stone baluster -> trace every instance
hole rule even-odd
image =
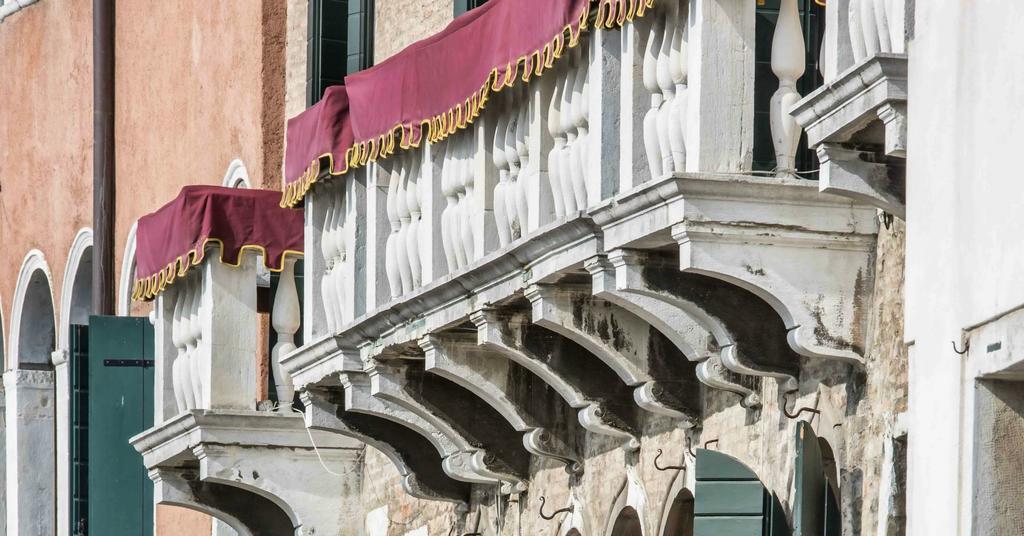
[[[660,13],[664,20],[663,31],[658,54],[656,69],[656,78],[662,97],[662,102],[659,108],[656,123],[662,174],[670,174],[674,169],[670,132],[673,120],[672,115],[675,96],[675,86],[672,75],[673,68],[672,59],[673,38],[676,26],[675,14],[672,9],[676,2],[668,2]]]
[[[333,276],[334,262],[336,258],[335,251],[335,238],[336,198],[333,192],[334,184],[327,184],[321,194],[324,198],[326,207],[325,214],[325,220],[320,245],[324,261],[324,272],[320,284],[324,310],[328,327],[331,332],[335,332],[340,326],[335,314],[335,308],[334,304],[337,300],[334,294],[334,286],[332,282]]]
[[[295,282],[294,266],[295,260],[291,258],[285,258],[274,299],[272,315],[272,326],[276,333],[277,339],[271,353],[271,366],[278,399],[278,411],[289,412],[292,407],[295,389],[291,377],[280,364],[281,358],[296,349],[294,337],[301,324],[300,310]]]
[[[473,138],[468,135],[462,140],[463,152],[463,169],[462,184],[465,192],[463,202],[465,206],[462,212],[463,219],[461,224],[463,243],[463,247],[466,253],[467,265],[476,260],[476,248],[477,236],[483,231],[473,224],[473,216],[477,209],[475,195],[476,178],[473,164],[474,154]]]
[[[585,149],[587,129],[587,116],[588,110],[584,90],[586,83],[588,64],[586,51],[581,43],[572,56],[573,83],[571,95],[571,112],[568,129],[571,137],[569,163],[570,161],[572,189],[574,197],[574,211],[583,210],[587,205],[587,193],[585,181]]]
[[[643,124],[643,133],[647,159],[652,177],[658,178],[664,175],[662,164],[661,149],[657,125],[658,113],[664,100],[658,81],[658,61],[665,30],[665,19],[655,12],[653,17],[654,21],[647,39],[643,61],[643,82],[645,89],[650,93],[651,107],[645,114]]]
[[[441,170],[441,189],[446,202],[441,215],[441,241],[449,273],[455,272],[459,267],[454,244],[455,231],[453,218],[457,208],[458,199],[453,181],[454,164],[453,139],[448,139],[444,144],[444,149]]]
[[[350,250],[349,234],[346,222],[348,199],[346,192],[346,185],[350,183],[351,179],[340,179],[334,194],[335,218],[334,230],[336,246],[335,257],[333,261],[333,268],[330,279],[334,289],[334,295],[335,301],[332,307],[338,330],[346,324],[346,301],[350,297],[345,293],[347,273],[347,261]]]
[[[668,135],[673,169],[676,173],[684,173],[686,161],[685,132],[687,117],[687,83],[688,73],[686,13],[675,0],[668,3],[666,16],[674,22],[669,57],[669,72],[673,85],[674,97],[670,102]]]
[[[521,156],[518,149],[520,142],[518,138],[523,134],[522,118],[519,113],[521,104],[516,97],[508,101],[509,107],[506,113],[509,117],[508,130],[505,139],[505,153],[508,157],[509,163],[509,183],[504,200],[509,234],[512,241],[519,236],[518,230],[519,226],[517,200],[518,195],[517,191],[523,168]],[[509,92],[515,97],[517,91],[514,89]]]
[[[573,183],[574,165],[572,161],[571,153],[576,137],[576,133],[572,127],[575,78],[576,72],[572,65],[572,52],[566,59],[566,65],[562,68],[566,71],[561,94],[560,130],[564,134],[566,141],[559,158],[560,166],[559,174],[561,175],[564,206],[567,216],[577,211],[576,198]]]
[[[556,73],[556,79],[549,104],[547,120],[547,129],[553,140],[553,144],[548,156],[548,180],[552,195],[552,202],[556,217],[560,219],[565,216],[566,204],[564,198],[566,194],[563,189],[564,180],[562,175],[561,156],[566,146],[566,137],[564,132],[561,128],[561,124],[564,78],[564,72]]]
[[[498,114],[495,127],[492,160],[498,171],[499,181],[494,185],[493,196],[493,210],[500,246],[504,247],[511,241],[510,224],[511,215],[507,209],[506,198],[509,194],[510,180],[510,172],[509,159],[506,152],[507,145],[506,140],[509,125],[512,113],[503,112]]]
[[[175,289],[171,295],[174,303],[171,327],[171,336],[173,345],[175,349],[175,355],[172,364],[172,385],[178,413],[183,412],[195,407],[194,394],[191,384],[191,376],[188,372],[188,350],[186,344],[186,326],[183,316],[187,295],[185,289]]]
[[[189,369],[196,408],[206,408],[203,392],[204,385],[202,372],[203,368],[203,354],[197,350],[202,342],[202,330],[201,307],[203,287],[202,275],[194,271],[185,278],[185,284],[189,291],[189,299],[187,308],[188,314],[188,335],[187,342],[190,349]]]
[[[402,283],[399,266],[399,234],[401,227],[398,205],[400,184],[396,173],[392,172],[393,161],[380,168],[379,172],[388,175],[388,185],[386,205],[391,231],[386,240],[385,247],[385,270],[389,285],[390,293],[393,298],[402,295]]]
[[[401,156],[401,163],[405,170],[406,182],[406,205],[409,212],[410,222],[406,239],[411,285],[410,290],[417,288],[422,284],[422,268],[420,252],[420,244],[421,240],[420,231],[422,227],[422,193],[419,188],[420,170],[419,150],[407,152]]]
[[[453,172],[452,181],[457,200],[456,208],[453,212],[453,245],[459,269],[468,265],[468,258],[464,238],[465,228],[468,224],[466,215],[467,207],[467,202],[464,176],[468,171],[469,162],[466,154],[467,150],[465,140],[461,140],[454,136],[450,140],[453,145]]]
[[[904,40],[904,6],[902,0],[849,0],[848,20],[851,44],[855,62],[859,62],[879,53],[901,53],[905,51]]]
[[[397,171],[398,191],[396,205],[398,212],[400,225],[396,241],[396,246],[398,265],[401,283],[401,295],[407,294],[413,290],[413,285],[411,261],[407,244],[412,220],[409,204],[410,200],[408,191],[409,181],[409,169],[405,162],[404,153],[394,157],[394,166]]]
[[[805,72],[805,54],[804,43],[796,0],[781,0],[781,6],[772,42],[771,63],[772,70],[779,80],[779,88],[772,97],[770,105],[770,124],[776,156],[776,178],[796,178],[795,156],[801,131],[795,119],[790,112],[793,105],[801,99],[796,87],[796,82]]]
[[[534,107],[534,101],[530,97],[529,88],[524,86],[521,91],[520,100],[517,107],[518,111],[518,117],[516,133],[516,151],[518,155],[520,164],[520,171],[515,181],[514,196],[516,218],[512,233],[514,239],[522,236],[527,228],[531,211],[528,198],[528,189],[532,186],[526,184],[527,174],[531,168],[530,139],[530,128],[529,123]]]

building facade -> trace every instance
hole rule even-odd
[[[8,534],[316,534],[375,536],[463,535],[1016,535],[1024,531],[1019,485],[1022,434],[1019,256],[1012,237],[1021,191],[1011,163],[986,152],[1015,140],[1020,56],[1006,42],[1024,11],[1012,4],[989,10],[968,1],[780,0],[280,0],[148,4],[109,0],[5,0],[0,11],[0,198],[0,239],[14,260],[0,274],[5,403],[2,519]],[[303,228],[292,256],[206,231],[196,256],[163,276],[137,264],[137,257],[187,255],[151,223],[194,198],[198,185],[274,190],[281,205],[225,215],[250,227],[275,226],[301,209]],[[95,170],[96,19],[113,6],[113,232],[97,237]],[[98,401],[136,390],[101,374],[115,357],[142,367],[141,418],[113,439],[124,455],[81,450],[108,422]],[[118,469],[141,491],[132,518],[115,530],[99,504]],[[126,321],[89,315],[133,317],[145,349],[121,359]],[[233,194],[219,189],[194,206],[227,207]],[[104,292],[115,296],[113,311],[98,305]]]

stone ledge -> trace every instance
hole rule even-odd
[[[8,17],[26,7],[37,2],[39,0],[5,0],[4,4],[0,8],[0,22],[3,22]]]

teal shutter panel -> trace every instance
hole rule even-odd
[[[348,0],[347,29],[347,51],[345,64],[347,75],[367,68],[373,65],[374,11],[374,0]]]
[[[77,351],[71,354],[79,360],[71,365],[74,371],[72,391],[76,395],[73,400],[73,440],[80,443],[71,450],[85,460],[85,466],[76,466],[76,476],[84,475],[84,489],[74,490],[75,506],[88,512],[80,534],[112,536],[148,536],[152,534],[153,520],[153,486],[148,477],[141,457],[128,442],[129,438],[152,426],[153,406],[153,329],[146,318],[91,316],[88,331],[88,346],[86,352]],[[74,483],[82,488],[83,482],[79,480]]]
[[[800,421],[797,426],[796,434],[795,493],[793,510],[794,524],[794,536],[841,536],[841,529],[838,506],[835,494],[826,477],[823,457],[819,439],[814,433],[809,423]]]
[[[770,494],[754,472],[736,459],[716,451],[698,449],[695,463],[696,481],[694,496],[694,536],[788,536],[788,527],[778,501]]]

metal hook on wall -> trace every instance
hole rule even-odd
[[[964,342],[964,346],[963,351],[959,349],[955,341],[951,341],[951,344],[955,352],[960,355],[964,355],[968,353],[970,349],[970,340]]]
[[[658,461],[663,454],[662,449],[658,449],[657,454],[654,459],[653,462],[655,469],[659,471],[678,470],[685,470],[686,468],[685,464],[678,466],[665,466],[663,467],[659,465]]]
[[[801,408],[794,413],[790,413],[787,408],[788,402],[784,397],[782,408],[782,410],[785,416],[790,419],[795,419],[799,417],[802,413],[811,413],[816,415],[820,415],[821,411],[817,409],[809,407],[805,407]]]
[[[719,439],[715,438],[717,439],[711,439],[705,442],[703,446],[704,449],[707,450],[711,444],[716,444],[716,445],[720,443]]]
[[[551,520],[556,516],[561,513],[572,513],[574,510],[574,505],[572,504],[564,508],[553,511],[551,514],[544,514],[544,509],[546,498],[542,495],[539,499],[541,504],[539,509],[539,513],[541,517],[545,520]]]
[[[692,438],[687,436],[686,441],[686,449],[690,456],[696,459],[696,455],[692,447]]]

